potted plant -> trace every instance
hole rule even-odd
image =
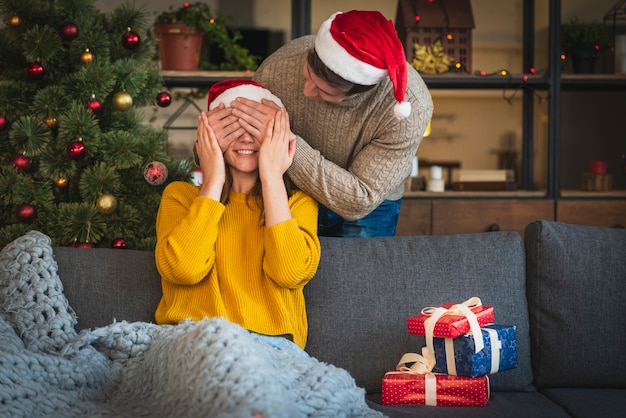
[[[255,70],[258,64],[258,58],[250,54],[249,50],[241,45],[242,35],[233,25],[229,16],[215,16],[208,4],[200,2],[192,3],[185,2],[181,7],[177,8],[170,6],[168,10],[158,15],[155,22],[154,30],[159,42],[159,56],[163,70],[233,70],[238,71]],[[203,48],[213,46],[223,52],[223,59],[220,63],[216,63],[201,59]]]
[[[561,49],[566,57],[571,57],[574,71],[576,73],[594,73],[595,63],[600,51],[607,47],[608,43],[608,36],[604,25],[598,22],[594,22],[586,24],[581,22],[577,17],[573,17],[569,23],[561,25]]]

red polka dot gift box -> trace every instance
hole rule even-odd
[[[403,371],[389,371],[384,376],[382,382],[382,405],[417,404],[431,406],[469,406],[482,407],[486,406],[490,393],[488,376],[482,376],[474,378],[431,373],[421,374]]]
[[[480,327],[494,323],[494,311],[493,306],[482,305],[481,299],[477,297],[473,297],[462,303],[446,303],[438,307],[429,307],[425,308],[418,314],[406,319],[409,334],[423,335],[426,336],[430,334],[435,337],[446,338],[455,338],[471,331],[475,334],[480,334]]]

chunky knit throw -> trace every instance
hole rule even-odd
[[[364,399],[364,393],[345,370],[283,350],[277,350],[260,342],[244,329],[221,318],[207,319],[198,322],[186,321],[176,325],[159,325],[137,322],[116,322],[104,327],[75,332],[76,316],[64,295],[49,237],[37,231],[32,231],[7,245],[0,253],[0,416],[17,417],[53,416],[60,417],[86,416],[151,417],[250,417],[254,415],[268,417],[381,417],[380,413],[369,409]]]

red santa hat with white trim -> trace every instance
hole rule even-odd
[[[279,107],[284,107],[282,101],[268,90],[253,80],[242,78],[235,78],[221,81],[212,85],[208,93],[208,109],[213,110],[222,102],[227,108],[236,97],[242,97],[260,102],[265,99],[275,102]]]
[[[326,66],[335,73],[346,80],[356,84],[365,85],[375,85],[386,76],[390,78],[393,88],[394,97],[398,103],[394,107],[394,114],[399,119],[403,119],[409,116],[411,111],[411,104],[404,100],[407,84],[407,64],[403,46],[391,21],[387,19],[378,11],[367,11],[354,10],[347,12],[336,12],[328,19],[322,23],[315,39],[315,49],[319,57]]]

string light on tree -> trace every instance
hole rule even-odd
[[[8,121],[6,117],[4,115],[0,114],[0,132],[4,131],[7,127],[8,125]]]

